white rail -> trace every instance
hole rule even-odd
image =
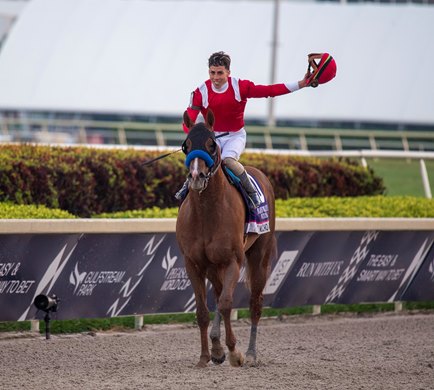
[[[417,159],[420,163],[420,172],[424,189],[425,197],[431,199],[432,195],[427,168],[424,160],[434,160],[434,152],[402,151],[380,150],[363,150],[341,151],[324,151],[284,150],[277,150],[247,149],[246,151],[253,153],[267,153],[265,154],[300,156],[311,157],[323,157],[332,158],[336,157],[355,158],[361,159],[363,167],[367,167],[367,163],[366,158],[377,158],[400,159]]]
[[[55,220],[37,219],[6,219],[0,220],[0,234],[55,234],[94,233],[103,234],[136,233],[175,233],[176,223],[176,218],[161,218],[159,219],[59,219]],[[276,231],[360,231],[373,230],[396,231],[417,231],[434,230],[434,218],[276,218]]]
[[[180,145],[184,137],[180,123],[155,123],[131,121],[110,121],[69,119],[11,118],[0,115],[0,140],[8,141],[43,142],[94,143],[133,145],[133,144],[167,146]],[[315,148],[335,150],[366,149],[391,149],[408,151],[413,150],[434,150],[434,132],[430,131],[363,129],[353,129],[286,127],[248,125],[248,146],[274,149],[279,148],[307,150]]]

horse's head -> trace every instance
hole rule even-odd
[[[220,164],[220,150],[216,140],[215,135],[212,129],[214,122],[214,116],[212,112],[208,111],[205,123],[200,123],[194,124],[186,111],[184,113],[184,123],[189,130],[188,135],[181,148],[186,155],[185,164],[189,170],[188,178],[190,185],[190,189],[201,192],[207,187],[209,179],[216,170]]]

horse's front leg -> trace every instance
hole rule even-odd
[[[199,274],[197,268],[191,265],[191,262],[186,259],[186,269],[188,274],[194,291],[196,303],[196,314],[198,325],[200,330],[201,348],[201,353],[199,361],[196,366],[201,368],[206,367],[210,359],[210,355],[208,341],[208,328],[210,320],[209,317],[209,311],[206,302],[206,291],[205,276]]]
[[[225,361],[226,357],[225,352],[220,341],[221,337],[221,321],[222,317],[218,309],[218,304],[222,289],[222,282],[219,276],[218,271],[214,270],[214,272],[210,271],[206,274],[213,287],[216,305],[214,319],[212,323],[212,327],[210,333],[210,337],[212,345],[211,350],[211,359],[214,364],[221,364]]]
[[[236,261],[232,261],[225,271],[223,289],[218,304],[218,310],[223,317],[224,321],[226,337],[226,344],[229,350],[229,360],[231,365],[238,367],[242,365],[244,361],[244,356],[236,347],[236,339],[232,329],[230,316],[231,314],[233,299],[233,294],[239,278],[239,272],[240,274],[239,266]]]
[[[221,315],[216,307],[214,319],[212,324],[212,328],[210,334],[210,338],[212,343],[211,354],[211,359],[214,364],[222,364],[225,360],[226,356],[223,348],[220,341],[221,333],[220,324],[221,326]]]

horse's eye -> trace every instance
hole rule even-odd
[[[217,143],[211,138],[207,140],[206,146],[208,151],[210,155],[215,155],[215,154],[217,150]]]
[[[189,139],[186,139],[182,144],[181,148],[183,153],[186,155],[189,153],[189,146],[191,146],[191,142]],[[188,145],[189,143],[190,145]]]

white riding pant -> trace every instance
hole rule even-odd
[[[235,159],[237,162],[245,149],[246,143],[246,132],[244,128],[243,128],[238,131],[234,132],[229,132],[229,134],[216,139],[216,141],[220,147],[221,151],[221,156],[223,160],[229,157]],[[217,136],[225,132],[215,132],[216,137]]]

